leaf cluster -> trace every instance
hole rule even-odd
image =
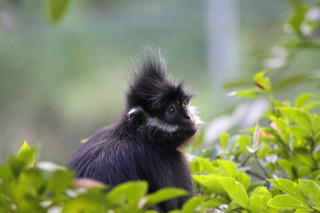
[[[218,146],[203,152],[203,157],[197,157],[190,163],[194,181],[199,193],[206,197],[206,201],[217,204],[211,207],[220,209],[225,212],[318,212],[320,207],[319,203],[320,189],[320,113],[316,110],[320,107],[320,102],[317,95],[306,93],[299,95],[293,104],[287,101],[282,102],[275,100],[270,79],[266,76],[267,72],[263,71],[256,74],[253,79],[255,88],[236,93],[240,97],[264,97],[268,99],[270,107],[261,120],[257,122],[255,126],[246,130],[242,130],[239,134],[231,136],[227,133],[221,134]]]
[[[126,212],[140,213],[145,212],[156,212],[152,210],[153,206],[167,200],[177,197],[183,196],[188,193],[182,189],[170,188],[165,188],[147,195],[148,185],[145,181],[127,182],[109,190],[107,186],[99,182],[88,179],[74,179],[72,172],[65,167],[49,162],[41,162],[35,163],[35,148],[30,148],[25,142],[16,156],[9,157],[6,164],[0,165],[0,213],[21,212],[110,212],[109,211],[117,213]],[[199,198],[194,198],[189,201],[182,210],[174,212],[194,212],[194,210],[200,202]]]

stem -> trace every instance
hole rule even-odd
[[[257,155],[255,153],[254,156],[256,160],[256,162],[257,164],[264,174],[266,178],[267,178],[271,177],[269,175],[263,166],[261,165],[259,160],[258,159]]]
[[[254,172],[248,171],[245,172],[261,180],[266,180],[266,178]]]
[[[314,142],[313,136],[314,134],[312,129],[311,145],[311,156],[314,166],[315,170],[318,170],[318,166],[317,162],[314,157],[313,153],[315,145],[315,140]]]
[[[261,180],[265,180],[266,178],[254,172],[248,170],[248,171],[245,172]],[[245,161],[241,163],[241,166],[245,166],[248,161],[249,160],[251,156],[247,156],[245,160],[243,160]]]
[[[245,166],[248,161],[249,160],[251,156],[247,156],[245,160],[241,163],[241,166]]]
[[[308,203],[308,207],[313,210],[314,210],[315,213],[319,213],[320,211],[319,211],[315,209],[310,205]]]

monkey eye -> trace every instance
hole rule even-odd
[[[187,103],[186,101],[183,101],[181,105],[183,107],[181,108],[186,108],[188,104]]]
[[[170,113],[174,113],[175,111],[175,109],[173,105],[170,105],[168,109],[169,114]]]

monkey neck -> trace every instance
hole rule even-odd
[[[184,127],[179,127],[171,132],[167,132],[164,128],[160,128],[157,126],[153,126],[148,123],[148,120],[142,119],[133,120],[133,121],[128,120],[127,112],[125,112],[121,118],[116,126],[117,132],[120,138],[127,139],[134,141],[138,141],[135,139],[139,138],[138,142],[139,141],[147,143],[159,144],[159,145],[168,147],[170,149],[178,149],[187,145],[190,140],[195,134],[197,130],[196,128]]]

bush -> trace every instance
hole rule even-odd
[[[267,125],[260,125],[259,120],[255,126],[234,136],[224,133],[220,137],[220,145],[213,150],[203,152],[207,156],[215,156],[215,161],[210,162],[209,158],[197,157],[190,163],[194,180],[200,193],[205,197],[205,201],[202,205],[219,208],[225,208],[225,212],[316,212],[320,211],[320,172],[319,168],[320,156],[320,114],[310,112],[320,105],[320,100],[311,100],[316,96],[308,93],[297,96],[294,105],[287,101],[281,102],[274,100],[269,78],[265,76],[265,72],[260,72],[253,77],[256,88],[243,91],[236,93],[242,97],[255,97],[264,96],[268,98],[270,105],[270,110],[263,116],[261,123],[267,123]],[[217,148],[220,154],[216,156]]]
[[[87,179],[74,179],[71,171],[64,167],[48,162],[40,162],[35,164],[35,155],[34,157],[35,148],[30,148],[25,141],[16,157],[9,157],[6,164],[0,166],[0,212],[10,213],[11,212],[106,212],[111,209],[114,212],[153,212],[149,208],[154,205],[169,199],[185,195],[186,191],[179,189],[163,189],[151,194],[146,195],[148,185],[145,181],[127,182],[109,190],[107,186],[101,183]],[[187,207],[188,211],[192,211],[192,207]]]

